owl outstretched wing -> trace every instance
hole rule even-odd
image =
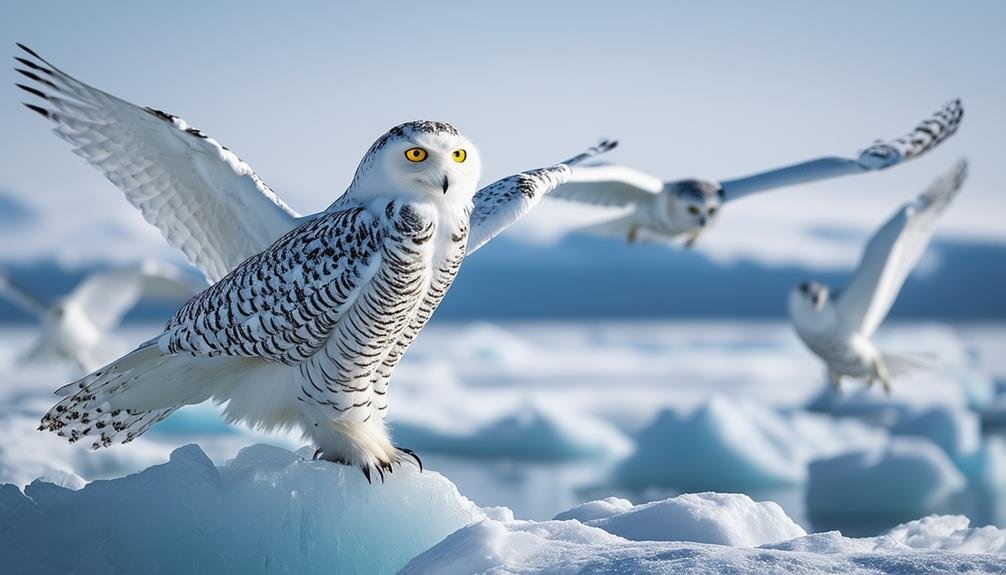
[[[150,260],[138,264],[94,272],[85,278],[67,298],[77,305],[96,325],[105,330],[110,330],[117,326],[125,314],[143,297],[181,301],[188,300],[204,286],[199,286],[181,271],[173,266]]]
[[[825,157],[745,177],[721,181],[724,192],[724,201],[732,201],[750,194],[776,188],[842,176],[884,169],[919,156],[937,146],[956,132],[962,119],[963,111],[962,102],[958,99],[948,103],[930,117],[922,121],[912,132],[889,142],[878,141],[860,153],[857,158]]]
[[[470,228],[467,253],[471,254],[515,222],[536,205],[545,195],[554,190],[569,179],[572,166],[597,155],[608,151],[617,146],[617,142],[605,140],[580,154],[550,167],[526,171],[497,181],[479,190],[473,198],[473,208],[470,219]]]
[[[841,320],[848,326],[868,336],[874,333],[889,311],[909,274],[923,254],[932,236],[935,222],[959,191],[967,175],[967,161],[961,160],[948,172],[935,181],[917,199],[902,206],[871,238],[863,253],[859,266],[850,282],[838,297],[836,304]]]
[[[13,281],[10,277],[0,272],[0,296],[21,308],[23,310],[39,317],[43,316],[47,311],[48,305]]]
[[[578,166],[573,169],[567,182],[552,192],[551,197],[601,206],[626,207],[648,202],[663,189],[663,182],[656,177],[625,166],[610,164],[596,164],[598,165]]]
[[[114,184],[122,190],[147,221],[159,229],[171,245],[182,250],[191,263],[201,270],[212,284],[244,260],[265,249],[279,237],[297,226],[299,215],[290,208],[235,154],[180,118],[152,108],[139,107],[77,80],[49,63],[32,50],[19,44],[25,55],[15,58],[23,67],[16,70],[31,82],[17,86],[41,100],[40,105],[24,104],[55,123],[54,133],[74,146],[74,152],[96,167]]]

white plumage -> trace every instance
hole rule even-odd
[[[705,229],[717,220],[725,203],[762,191],[836,177],[885,169],[918,156],[938,145],[956,131],[963,115],[960,100],[954,100],[918,125],[911,133],[889,142],[877,141],[853,158],[825,157],[735,179],[718,181],[697,179],[664,182],[654,176],[621,165],[593,165],[576,167],[569,181],[554,192],[553,197],[601,206],[621,207],[627,210],[614,219],[586,228],[587,232],[626,238],[631,242],[638,239],[663,240],[686,237],[686,245],[691,246]]]
[[[142,297],[181,300],[186,300],[198,291],[194,282],[178,269],[155,261],[146,261],[140,264],[93,272],[83,279],[72,292],[51,303],[42,302],[17,285],[8,277],[0,275],[0,294],[34,315],[39,319],[40,333],[21,360],[29,363],[51,359],[70,360],[87,373],[115,356],[119,344],[112,333],[123,317]]]
[[[615,146],[608,141],[560,164],[508,177],[476,192],[481,165],[476,148],[450,124],[426,121],[404,123],[379,138],[365,155],[348,190],[325,211],[302,218],[290,209],[236,156],[175,116],[130,104],[73,79],[25,48],[31,58],[18,58],[35,85],[21,87],[45,100],[46,106],[28,106],[58,124],[55,133],[77,146],[75,151],[105,173],[162,233],[213,281],[220,280],[181,308],[160,333],[131,353],[60,390],[64,398],[43,419],[41,427],[100,447],[131,440],[179,407],[212,398],[224,404],[227,418],[265,429],[298,426],[317,444],[319,456],[383,474],[412,452],[392,446],[384,425],[392,370],[445,295],[465,257],[508,226],[569,177],[571,165]]]
[[[936,220],[954,198],[966,178],[967,164],[962,160],[951,170],[938,179],[915,200],[904,205],[874,234],[865,248],[858,268],[847,286],[838,294],[831,292],[827,286],[814,282],[801,283],[789,296],[789,314],[799,337],[827,364],[831,383],[837,387],[842,376],[865,378],[871,383],[878,381],[889,391],[891,375],[918,363],[911,359],[882,353],[870,340],[889,311],[906,279],[923,254],[931,238]]]

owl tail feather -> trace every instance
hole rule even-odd
[[[914,371],[931,369],[935,369],[935,359],[921,354],[894,354],[884,352],[882,355],[884,365],[890,375],[896,377]]]
[[[78,441],[90,441],[92,449],[109,446],[114,443],[128,443],[183,405],[203,401],[197,392],[200,382],[190,365],[191,358],[163,354],[154,339],[147,342],[128,354],[79,380],[57,390],[55,394],[63,398],[42,418],[39,431],[52,431],[74,443]]]

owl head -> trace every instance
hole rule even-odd
[[[393,194],[416,200],[463,204],[471,201],[477,188],[481,168],[479,154],[474,145],[450,124],[431,121],[413,121],[394,127],[379,138],[371,147],[361,162],[349,191],[359,196]]]
[[[717,183],[712,181],[690,179],[669,183],[665,192],[671,195],[668,216],[676,226],[685,229],[702,229],[714,223],[719,214],[723,194],[722,187]]]
[[[815,314],[821,312],[830,302],[830,290],[826,285],[816,282],[802,282],[791,291],[788,304],[791,315],[798,315]]]

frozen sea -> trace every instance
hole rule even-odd
[[[916,353],[934,366],[896,381],[891,397],[851,382],[837,399],[824,388],[822,368],[783,322],[663,322],[436,323],[423,332],[397,371],[392,388],[391,422],[396,442],[419,451],[427,468],[439,471],[479,506],[506,506],[523,519],[546,520],[585,501],[618,495],[638,504],[687,492],[744,492],[756,500],[774,500],[809,533],[839,528],[845,535],[866,536],[929,513],[964,514],[976,525],[1006,526],[1006,445],[1000,436],[1006,422],[1006,325],[911,323],[886,326],[877,339],[885,350]],[[294,436],[268,436],[225,426],[210,405],[185,408],[132,444],[93,453],[34,431],[37,419],[49,405],[49,392],[75,375],[66,366],[17,367],[13,360],[33,334],[28,325],[0,328],[0,420],[0,482],[27,483],[39,476],[72,472],[88,480],[124,475],[163,461],[175,447],[196,441],[218,465],[253,441],[295,448],[302,443]],[[124,346],[137,343],[158,330],[154,324],[129,326],[120,333]]]

